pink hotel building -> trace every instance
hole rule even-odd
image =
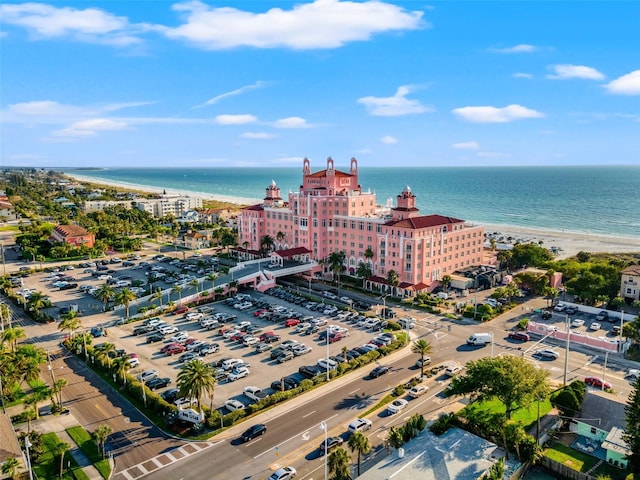
[[[238,219],[240,253],[250,256],[259,256],[261,238],[267,235],[274,240],[276,250],[296,249],[291,253],[305,254],[317,261],[327,258],[332,252],[341,251],[345,252],[345,267],[348,273],[354,274],[360,262],[368,262],[374,275],[365,281],[368,289],[383,290],[388,272],[393,269],[397,272],[400,283],[395,294],[402,296],[412,295],[420,291],[430,291],[438,285],[443,276],[466,267],[483,264],[484,227],[468,225],[464,220],[438,215],[421,215],[416,206],[416,197],[407,186],[397,197],[395,207],[383,208],[377,205],[375,193],[363,192],[359,183],[357,159],[351,159],[349,173],[336,170],[332,159],[328,158],[326,169],[312,174],[309,161],[306,157],[303,161],[303,182],[298,191],[289,193],[287,201],[283,200],[281,193],[275,182],[268,186],[263,203],[244,208]]]

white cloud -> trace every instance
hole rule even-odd
[[[212,98],[201,104],[197,105],[192,108],[201,108],[205,106],[212,105],[216,103],[225,98],[241,94],[247,91],[254,89],[259,88],[265,85],[266,82],[258,81],[253,84],[244,86],[239,88],[216,96]]]
[[[257,122],[257,118],[253,115],[247,114],[234,115],[226,114],[215,116],[216,123],[223,125],[240,125],[245,124]]]
[[[52,137],[75,138],[83,138],[93,136],[99,131],[114,131],[126,129],[127,125],[125,122],[112,120],[103,118],[96,118],[77,122],[66,128],[52,133]]]
[[[273,124],[274,127],[279,128],[308,128],[312,126],[307,123],[306,119],[299,117],[293,116],[276,120]]]
[[[604,86],[609,93],[624,95],[640,95],[640,70],[636,70],[613,80]]]
[[[370,115],[377,116],[397,116],[430,112],[434,111],[433,107],[428,107],[421,104],[419,100],[415,100],[407,99],[406,96],[411,93],[413,86],[400,86],[393,97],[377,97],[369,96],[358,99],[358,103],[365,105]]]
[[[250,139],[255,139],[259,140],[266,139],[270,139],[275,137],[275,135],[264,132],[245,132],[240,135],[241,138]]]
[[[479,144],[475,141],[471,141],[467,142],[463,142],[452,144],[451,147],[455,149],[468,150],[475,150],[480,148]]]
[[[538,47],[532,45],[526,44],[519,44],[511,47],[499,48],[492,48],[488,50],[496,53],[508,53],[506,54],[515,53],[531,53],[537,51]]]
[[[386,135],[388,136],[383,136],[380,140],[382,143],[387,144],[394,144],[398,143],[398,139],[392,136]]]
[[[532,79],[533,77],[533,75],[528,73],[520,72],[516,72],[518,73],[514,73],[513,76],[515,78],[521,78]]]
[[[372,35],[382,32],[412,30],[427,26],[422,20],[423,13],[415,11],[409,12],[399,6],[378,1],[366,1],[362,2],[331,0],[317,0],[313,2],[295,5],[292,9],[272,8],[262,13],[244,11],[231,7],[212,7],[197,0],[174,4],[173,9],[185,17],[187,22],[175,28],[164,27],[161,31],[168,37],[188,41],[202,48],[212,50],[247,46],[260,48],[323,49],[340,47],[349,42],[369,40]]]
[[[15,114],[29,116],[62,116],[83,114],[84,108],[70,105],[61,104],[55,101],[46,100],[44,101],[37,101],[17,103],[9,105],[9,110]]]
[[[117,16],[96,8],[88,8],[83,10],[70,7],[57,8],[51,5],[39,3],[23,3],[0,5],[0,14],[4,23],[21,27],[27,29],[36,39],[69,37],[75,40],[91,43],[99,43],[117,46],[125,46],[140,43],[140,39],[134,35],[139,32],[150,29],[148,25],[140,24],[136,25],[130,24],[126,17]]]
[[[543,113],[515,104],[500,108],[491,106],[471,106],[454,109],[452,112],[463,120],[474,123],[504,123],[527,118],[539,118],[544,117]]]
[[[549,67],[556,73],[547,75],[547,78],[552,79],[560,79],[560,80],[576,78],[595,80],[602,80],[606,77],[602,73],[592,67],[566,64],[560,65],[553,65]]]

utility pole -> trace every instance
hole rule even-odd
[[[568,363],[569,358],[570,336],[570,330],[569,323],[570,319],[568,314],[565,314],[565,321],[566,337],[565,354],[564,371],[563,382],[563,386],[567,386]]]

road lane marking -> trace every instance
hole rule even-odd
[[[359,391],[361,389],[359,388],[356,389],[348,393],[348,395],[352,395]]]
[[[302,436],[306,433],[312,430],[307,429],[302,432],[296,434],[286,439],[280,443],[275,445],[274,448],[278,448],[283,445],[298,437]],[[269,449],[253,457],[255,459],[259,458],[271,452],[274,449]],[[337,413],[332,416],[322,421],[326,422],[338,416]]]
[[[315,413],[317,411],[313,410],[315,411],[312,411],[307,414],[302,416],[302,418],[305,418]]]

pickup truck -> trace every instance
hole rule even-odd
[[[270,396],[259,388],[254,386],[248,386],[243,389],[244,396],[245,394],[248,398],[257,402]]]

